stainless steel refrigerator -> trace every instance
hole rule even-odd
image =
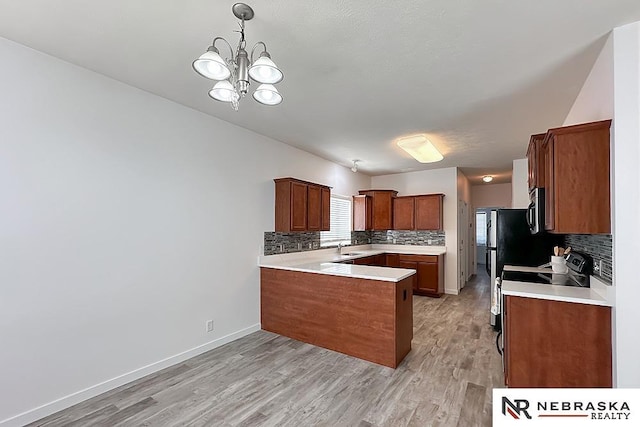
[[[554,235],[544,232],[532,235],[527,220],[527,209],[497,209],[490,212],[487,227],[487,271],[490,277],[491,289],[491,306],[496,308],[496,278],[501,277],[504,265],[527,266],[538,266],[549,262],[555,245],[562,245],[563,235]],[[501,329],[499,312],[495,313],[491,312],[490,322],[497,331]]]

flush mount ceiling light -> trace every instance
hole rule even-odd
[[[487,175],[485,176],[483,176],[482,180],[486,183],[488,183],[492,181],[493,180],[493,176]]]
[[[258,102],[264,105],[276,105],[282,102],[282,97],[274,85],[283,80],[283,74],[276,66],[267,50],[265,43],[261,42],[256,43],[249,56],[245,48],[246,44],[244,31],[245,23],[254,17],[254,12],[251,7],[243,3],[235,3],[232,8],[233,13],[240,21],[240,39],[235,53],[227,40],[221,37],[214,38],[211,46],[197,59],[192,64],[195,71],[202,76],[209,79],[218,81],[209,92],[209,96],[216,100],[223,102],[230,102],[233,109],[238,112],[239,102],[248,92],[251,79],[261,84],[253,94],[253,98]],[[229,49],[230,56],[223,59],[215,45],[217,41],[225,42]],[[263,49],[259,57],[254,61],[253,56],[259,45]]]
[[[353,165],[351,169],[351,171],[355,173],[356,172],[358,171],[358,167],[357,162],[358,164],[359,160],[353,160]]]
[[[440,161],[443,159],[443,155],[435,148],[425,135],[421,134],[412,136],[400,138],[395,141],[397,145],[421,163],[430,163]]]

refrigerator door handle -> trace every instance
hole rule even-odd
[[[535,204],[532,202],[528,205],[526,217],[529,228],[533,231],[534,229],[534,219],[532,214]]]

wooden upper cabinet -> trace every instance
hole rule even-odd
[[[545,188],[545,164],[544,159],[543,146],[546,134],[540,134],[532,135],[529,144],[527,152],[528,166],[528,186],[529,190],[536,188]]]
[[[427,195],[415,196],[415,230],[443,230],[443,194],[433,194],[431,195]]]
[[[286,231],[307,231],[307,209],[308,201],[307,186],[308,185],[296,182],[291,182],[291,199],[290,203],[291,207],[291,211],[290,218],[291,216],[290,229]]]
[[[329,230],[325,226],[329,222],[330,187],[291,178],[274,179],[275,185],[275,232],[295,232]],[[329,202],[323,202],[328,198]]]
[[[353,231],[366,231],[371,230],[373,225],[372,220],[373,209],[372,208],[372,197],[367,195],[359,195],[357,196],[353,196],[352,215],[352,227]]]
[[[442,210],[444,194],[430,194],[432,195],[404,196],[395,198],[393,202],[393,222],[395,230],[442,230],[443,217]]]
[[[327,187],[321,187],[322,213],[321,218],[322,216],[321,222],[322,220],[321,227],[321,231],[330,231],[330,189]]]
[[[397,196],[397,191],[391,190],[361,190],[358,194],[371,196],[372,204],[372,230],[389,230],[393,228],[393,199]]]
[[[415,227],[415,197],[409,196],[397,197],[393,200],[393,230],[413,230]]]
[[[307,185],[307,193],[308,197],[307,206],[307,229],[311,231],[318,231],[321,229],[322,221],[322,198],[321,189],[319,186],[311,185]]]
[[[610,120],[596,122],[548,130],[544,140],[545,184],[545,228],[552,233],[595,234],[611,232],[610,185]]]

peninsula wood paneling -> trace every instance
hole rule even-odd
[[[380,281],[266,268],[261,268],[261,325],[265,330],[393,368],[397,366],[411,349],[411,340],[413,332],[412,293],[412,277],[407,278],[399,282]]]

